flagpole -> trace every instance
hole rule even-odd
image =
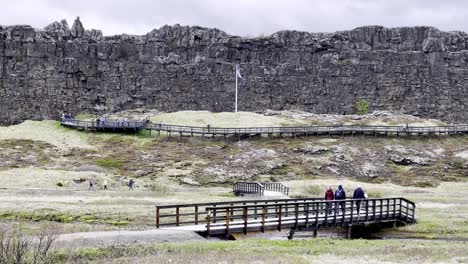
[[[237,113],[238,109],[238,73],[237,75],[238,69],[238,65],[236,65],[235,76],[236,76],[235,83],[235,113]]]

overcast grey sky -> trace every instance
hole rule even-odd
[[[464,0],[308,0],[239,0],[235,1],[213,0],[61,0],[0,0],[0,25],[28,24],[40,29],[52,22],[66,18],[70,25],[76,16],[80,16],[85,28],[101,29],[105,35],[125,33],[134,34],[143,34],[167,24],[196,25],[219,28],[231,34],[250,36],[262,34],[270,34],[279,30],[288,29],[315,32],[326,32],[351,29],[362,25],[381,25],[389,27],[424,25],[434,26],[446,31],[455,30],[468,31],[468,1]]]

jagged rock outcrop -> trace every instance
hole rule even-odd
[[[104,36],[98,30],[85,30],[78,18],[70,29],[66,21],[54,22],[41,31],[28,26],[0,26],[0,124],[11,124],[26,119],[56,118],[62,111],[81,112],[107,112],[142,107],[153,108],[165,111],[192,110],[232,111],[233,107],[234,89],[234,64],[239,63],[244,77],[239,86],[239,109],[245,111],[278,110],[294,108],[317,113],[349,114],[353,112],[356,100],[363,98],[369,102],[370,110],[386,110],[459,122],[468,122],[468,34],[461,32],[443,32],[431,27],[386,28],[378,26],[361,27],[353,30],[333,33],[312,33],[292,31],[281,31],[266,37],[246,38],[229,35],[217,29],[180,26],[165,26],[141,36],[126,35]]]

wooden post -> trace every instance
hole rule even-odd
[[[159,223],[160,217],[160,209],[157,205],[156,210],[156,228],[159,228],[160,226],[160,221]]]
[[[346,228],[346,239],[351,239],[352,231],[352,225],[347,225]]]
[[[374,200],[372,200],[373,212],[373,219],[371,220],[376,221],[376,201]]]
[[[226,228],[225,232],[226,238],[229,238],[230,233],[229,231],[230,215],[230,211],[228,207],[226,210],[226,221],[225,219],[226,224]]]
[[[176,226],[179,226],[179,219],[180,221],[179,216],[179,208],[177,205],[176,210]]]
[[[196,204],[195,209],[195,225],[198,225],[198,207]]]
[[[248,209],[249,208],[245,207],[243,209],[244,226],[244,234],[247,234],[248,218]]]
[[[265,215],[266,209],[264,205],[262,208],[262,220],[261,227],[261,231],[263,234],[265,230],[264,225],[265,227]]]
[[[331,209],[334,210],[334,224],[336,227],[337,221],[337,213],[339,209],[338,203],[336,200],[334,203],[333,201],[334,208]]]
[[[282,219],[282,205],[279,205],[278,221],[278,231],[281,231]]]
[[[299,211],[299,205],[297,204],[295,204],[295,223],[294,227],[296,231],[298,229],[298,225]]]
[[[368,222],[368,216],[369,214],[368,215],[369,211],[368,213],[369,205],[367,200],[366,202],[366,222]]]
[[[317,236],[317,231],[319,231],[315,228],[313,231],[313,237],[316,238]]]
[[[210,237],[211,233],[210,232],[210,224],[211,226],[210,217],[211,213],[209,210],[206,218],[207,226],[206,224],[207,232],[207,237]]]

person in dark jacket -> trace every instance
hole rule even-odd
[[[357,208],[357,212],[360,213],[361,203],[361,201],[359,200],[365,199],[365,193],[363,189],[359,186],[355,189],[353,196],[353,199],[357,199],[356,204]]]
[[[346,199],[346,195],[345,191],[342,186],[343,185],[339,185],[337,190],[335,192],[335,200],[344,200]],[[339,206],[341,209],[343,216],[345,213],[345,202],[343,201],[344,202],[339,202]],[[340,209],[338,208],[334,209],[336,210],[336,211]]]
[[[326,191],[325,194],[325,200],[328,201],[333,201],[335,198],[333,190],[331,186],[329,186]],[[327,203],[326,204],[326,209],[329,215],[332,211],[332,204],[333,203],[329,202]]]

